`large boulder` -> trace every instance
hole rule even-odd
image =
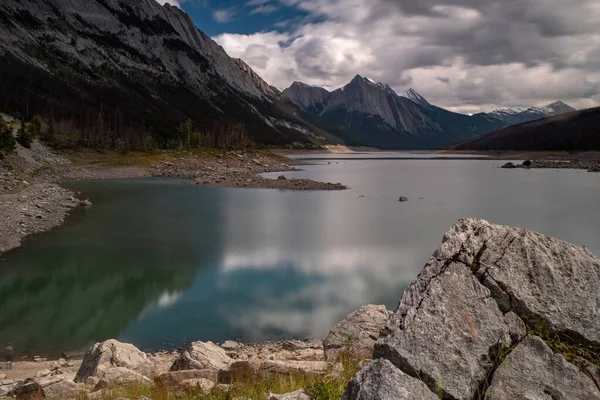
[[[366,305],[351,313],[331,330],[325,339],[323,344],[326,360],[336,360],[341,350],[347,350],[364,358],[371,358],[376,340],[378,340],[380,332],[387,320],[389,314],[385,306],[381,305]]]
[[[568,362],[562,355],[553,353],[543,340],[535,336],[527,336],[508,356],[495,372],[490,386],[486,392],[485,400],[526,399],[554,399],[587,400],[600,399],[600,391],[593,380],[576,366]]]
[[[85,355],[81,366],[75,378],[75,382],[85,382],[87,378],[91,377],[102,378],[107,370],[114,368],[123,368],[147,377],[152,377],[154,374],[154,364],[147,358],[146,354],[141,351],[131,344],[118,342],[117,340],[112,339],[101,343],[97,343],[88,350]]]
[[[371,362],[352,378],[341,400],[412,400],[416,399],[423,400],[440,400],[423,382],[402,372],[387,360],[379,359]]]
[[[592,365],[600,356],[600,262],[587,249],[522,229],[491,224],[484,220],[467,219],[458,221],[445,235],[442,245],[434,254],[418,277],[404,293],[398,309],[388,320],[374,349],[374,358],[387,360],[404,373],[425,383],[431,392],[448,399],[480,398],[488,389],[496,374],[511,367],[511,351],[521,351],[531,339],[523,340],[527,331],[545,338],[559,338],[567,345],[554,349],[586,348]],[[370,370],[371,380],[384,379],[389,370],[381,368]],[[544,353],[530,352],[540,365],[546,365]],[[565,374],[562,378],[572,379],[567,367],[558,371]],[[361,398],[353,392],[348,393],[347,400]],[[543,398],[517,395],[508,398]],[[554,386],[541,375],[540,382],[548,382],[549,388]],[[556,393],[564,393],[557,382]],[[509,387],[504,377],[501,388]]]
[[[192,342],[176,361],[175,360],[170,370],[173,371],[199,369],[204,369],[227,370],[233,361],[226,353],[224,349],[211,342]]]

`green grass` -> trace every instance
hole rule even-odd
[[[534,335],[540,337],[550,348],[553,352],[561,354],[568,361],[579,368],[584,373],[594,379],[590,374],[586,364],[589,363],[600,367],[600,348],[596,348],[590,345],[585,345],[579,342],[578,340],[563,332],[550,330],[547,325],[547,321],[541,320],[534,325],[526,324],[527,334]]]
[[[247,374],[234,377],[229,390],[217,385],[209,392],[205,393],[199,388],[192,388],[184,389],[175,385],[164,386],[158,383],[153,387],[141,384],[134,384],[115,387],[105,392],[101,400],[115,400],[121,397],[131,399],[145,397],[155,400],[195,399],[204,400],[231,400],[241,396],[252,399],[266,399],[270,393],[282,394],[304,389],[312,400],[338,400],[342,395],[349,380],[359,369],[360,358],[346,351],[342,351],[337,361],[343,366],[343,371],[335,374],[333,370],[324,375],[311,375],[303,373],[279,374]],[[77,400],[84,400],[88,398],[86,394],[82,392]]]

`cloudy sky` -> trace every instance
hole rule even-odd
[[[198,27],[222,45],[231,56],[242,58],[273,86],[283,89],[296,80],[333,89],[341,87],[358,74],[389,84],[398,92],[413,87],[432,103],[461,112],[473,112],[509,106],[543,105],[560,99],[578,108],[600,106],[600,0],[279,0],[161,0],[176,3],[189,13]]]

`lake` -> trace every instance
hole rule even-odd
[[[335,323],[362,304],[384,304],[393,309],[406,288],[440,244],[445,231],[460,217],[481,217],[496,223],[525,227],[587,247],[600,255],[600,175],[576,170],[500,170],[503,161],[461,158],[435,159],[422,154],[371,154],[320,155],[301,171],[284,174],[289,178],[303,178],[344,183],[352,189],[339,192],[296,192],[261,189],[194,187],[178,179],[145,179],[77,182],[66,185],[94,201],[93,207],[77,209],[60,228],[28,238],[22,247],[0,256],[0,343],[12,341],[17,351],[42,354],[84,350],[92,343],[114,337],[147,350],[176,348],[194,340],[233,340],[251,341],[324,336]],[[399,203],[398,196],[408,196],[409,202]]]

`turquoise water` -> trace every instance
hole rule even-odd
[[[600,255],[600,174],[568,170],[499,170],[502,161],[454,159],[431,160],[419,154],[415,159],[361,159],[351,159],[323,159],[285,176],[342,182],[352,189],[340,192],[295,192],[261,189],[216,188],[191,186],[178,179],[147,179],[79,182],[67,185],[93,200],[92,208],[77,210],[63,227],[26,239],[24,246],[0,257],[0,343],[11,341],[19,351],[42,354],[84,349],[93,342],[114,337],[148,350],[178,347],[192,340],[259,340],[324,336],[337,321],[362,304],[379,303],[394,309],[403,291],[438,246],[446,229],[459,218],[472,216],[532,229],[585,246]],[[406,203],[397,202],[399,195],[411,199]]]

